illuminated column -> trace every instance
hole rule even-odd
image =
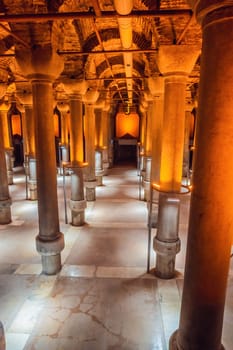
[[[154,240],[154,249],[156,252],[156,266],[155,273],[158,277],[166,279],[174,277],[175,271],[175,258],[180,249],[180,240],[178,236],[179,216],[180,201],[178,196],[181,191],[182,170],[184,137],[185,107],[186,87],[187,78],[195,63],[199,53],[199,49],[195,47],[183,46],[162,46],[158,53],[158,66],[164,77],[165,90],[164,91],[164,111],[162,135],[160,176],[159,191],[158,227],[156,236]]]
[[[9,224],[11,221],[11,199],[9,194],[8,183],[7,170],[5,153],[3,132],[4,132],[3,125],[1,119],[0,126],[0,224]],[[0,114],[0,118],[2,119],[2,114]]]
[[[97,186],[101,186],[103,183],[103,177],[104,173],[103,164],[103,138],[102,121],[101,123],[102,111],[104,106],[104,102],[102,100],[101,102],[95,105],[95,174],[97,182]]]
[[[33,106],[31,86],[18,84],[16,94],[19,100],[23,105],[25,110],[24,114],[23,123],[23,128],[25,133],[24,136],[26,147],[25,151],[27,152],[26,157],[26,164],[28,161],[28,178],[29,200],[37,200],[37,184],[36,167],[35,144],[35,125],[33,111]]]
[[[94,201],[96,198],[95,190],[97,183],[95,173],[95,136],[94,138],[95,132],[95,124],[94,103],[97,101],[99,94],[97,91],[88,91],[84,97],[85,107],[85,158],[88,164],[87,169],[85,182],[86,192],[86,201]]]
[[[57,186],[57,176],[54,137],[53,108],[53,95],[52,84],[55,77],[59,75],[63,68],[63,64],[58,55],[57,56],[49,46],[43,48],[39,47],[32,50],[16,51],[16,56],[17,62],[24,73],[31,82],[32,88],[34,116],[36,135],[35,135],[37,166],[37,182],[38,204],[39,228],[39,233],[36,239],[36,243],[37,251],[42,255],[42,269],[45,274],[56,274],[61,268],[61,252],[64,247],[64,239],[63,235],[60,231],[58,213]]]
[[[113,131],[114,127],[113,126],[115,122],[115,120],[112,114],[108,116],[107,121],[107,129],[108,147],[108,157],[109,167],[110,169],[113,165],[114,160],[113,137]]]
[[[73,93],[69,93],[70,117],[70,156],[72,173],[71,176],[71,196],[70,201],[71,217],[71,221],[72,225],[77,226],[82,226],[85,222],[85,215],[86,201],[84,198],[84,189],[83,168],[85,165],[84,161],[83,128],[83,111],[82,96],[86,92],[87,88],[87,84],[84,80],[80,82],[76,82],[72,84],[65,84],[66,89]]]
[[[186,177],[186,179],[189,179],[189,175],[190,159],[190,135],[191,128],[192,114],[191,112],[193,108],[193,106],[191,103],[187,104],[186,102],[185,113],[185,126],[184,145],[183,165],[183,177]]]
[[[107,169],[109,168],[109,141],[110,141],[108,136],[109,132],[108,127],[109,129],[109,122],[110,118],[109,114],[110,108],[110,104],[105,103],[105,104],[102,111],[101,118],[102,138],[102,144],[101,144],[103,151],[103,167],[104,175],[108,174],[107,173]]]
[[[150,187],[151,164],[152,146],[152,119],[153,109],[152,96],[148,94],[145,94],[146,100],[148,103],[147,116],[146,125],[145,144],[143,160],[144,165],[143,166],[144,171],[143,173],[143,177],[144,197],[145,202],[149,199]]]
[[[8,111],[10,107],[10,106],[7,101],[3,100],[3,101],[0,105],[0,113],[2,122],[3,132],[3,139],[5,151],[6,163],[7,167],[8,183],[9,185],[13,184],[13,170],[14,158],[13,149],[10,137],[10,129],[8,117]]]
[[[68,130],[68,122],[69,114],[68,116],[69,109],[69,105],[68,101],[61,101],[59,100],[57,104],[57,107],[61,114],[61,142],[60,146],[61,152],[61,162],[64,163],[68,163],[69,161],[69,149]]]
[[[154,78],[148,78],[148,86],[153,97],[153,103],[154,109],[153,107],[152,124],[151,128],[152,130],[152,151],[151,174],[151,189],[153,188],[152,184],[159,184],[160,178],[161,149],[162,145],[162,135],[164,100],[164,77],[158,77]],[[157,227],[158,219],[158,210],[159,192],[154,189],[152,193],[152,208],[151,219],[152,227]]]
[[[197,1],[196,14],[202,25],[203,34],[198,109],[193,176],[193,190],[191,196],[191,202],[185,272],[181,311],[179,328],[170,339],[170,350],[193,350],[206,349],[217,350],[222,349],[221,340],[225,300],[231,250],[233,229],[233,218],[232,214],[233,202],[233,165],[231,158],[233,151],[233,124],[232,113],[233,107],[232,90],[233,68],[232,61],[233,49],[229,44],[233,39],[233,5],[226,1]],[[214,41],[218,45],[211,45]]]
[[[138,159],[139,165],[139,171],[143,176],[144,174],[144,159],[145,141],[146,127],[147,109],[148,104],[147,103],[145,100],[142,100],[140,106],[140,137],[139,156],[139,161]]]

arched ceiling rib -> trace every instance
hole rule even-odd
[[[64,60],[64,70],[58,79],[57,84],[66,78],[80,79],[87,78],[90,88],[97,88],[111,91],[112,96],[123,94],[125,97],[127,86],[127,80],[124,71],[123,49],[121,45],[117,16],[113,0],[13,0],[0,0],[0,7],[1,14],[0,21],[0,67],[5,66],[10,74],[8,82],[25,79],[22,72],[17,71],[17,66],[14,62],[14,57],[7,59],[1,55],[12,55],[16,51],[33,49],[39,46],[47,45],[61,53]],[[156,76],[160,74],[156,63],[156,51],[160,49],[161,45],[201,45],[201,30],[185,0],[133,0],[132,23],[133,42],[131,47],[133,58],[132,77],[135,101],[140,94],[140,90],[145,86],[145,77]],[[197,83],[199,78],[199,62],[197,62],[189,79],[189,87]],[[99,50],[103,53],[95,53]]]

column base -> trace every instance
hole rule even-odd
[[[13,183],[13,169],[14,163],[13,148],[8,148],[10,149],[6,149],[5,153],[6,159],[7,173],[8,181],[8,185],[12,185]]]
[[[42,239],[39,235],[36,238],[36,248],[39,253],[42,257],[42,272],[47,275],[54,275],[58,273],[61,269],[61,256],[60,252],[64,249],[64,235],[61,233],[59,233],[59,237],[56,239],[52,241],[46,241]]]
[[[32,200],[36,200],[38,199],[37,194],[37,183],[34,181],[30,181],[29,179],[29,199]]]
[[[8,185],[12,185],[13,183],[13,171],[12,170],[8,170],[7,173]]]
[[[105,162],[104,160],[103,165],[103,175],[107,176],[106,175],[108,174],[109,162],[107,161]]]
[[[176,330],[171,336],[169,340],[169,350],[179,350],[177,346],[176,338],[177,336],[178,330]]]
[[[97,181],[93,180],[95,181],[86,181],[84,185],[85,185],[86,191],[86,200],[89,201],[95,201],[96,199],[96,191],[95,189],[97,185]]]
[[[42,273],[46,274],[47,275],[56,275],[61,269],[61,253],[54,255],[43,255],[41,256],[42,266]]]
[[[153,228],[157,228],[158,226],[158,205],[153,203],[152,205],[151,220],[151,227]]]
[[[95,188],[86,188],[86,200],[89,201],[95,201],[96,199],[96,193]]]
[[[97,186],[102,186],[103,184],[103,176],[101,175],[96,175],[96,178]]]
[[[155,236],[153,244],[154,249],[156,252],[156,260],[155,275],[160,278],[163,279],[170,279],[175,277],[175,263],[176,255],[180,250],[180,241],[179,237],[176,241],[172,242],[165,242],[159,241]]]
[[[179,216],[180,200],[176,198],[176,194],[161,192],[159,195],[158,225],[157,233],[153,243],[154,245],[154,249],[156,252],[156,259],[155,274],[159,277],[165,279],[169,279],[175,277],[175,259],[176,255],[180,250],[180,240],[178,236],[179,224]]]
[[[169,350],[183,350],[183,348],[184,347],[180,348],[177,344],[177,335],[179,331],[180,330],[176,330],[171,336],[169,340]],[[221,343],[221,346],[219,350],[225,350],[224,346]],[[190,350],[193,349],[194,348],[190,346],[190,349]],[[198,348],[195,350],[199,350],[199,346]],[[189,350],[189,349],[184,349],[185,350]],[[218,350],[217,348],[216,350]]]
[[[4,329],[2,322],[0,320],[0,350],[5,350],[6,348],[5,336]]]
[[[143,180],[144,196],[144,201],[148,201],[150,198],[150,182],[151,181]]]
[[[11,223],[12,219],[11,218],[11,209],[10,207],[12,203],[10,198],[5,200],[0,200],[0,224],[4,225],[7,224]]]
[[[70,204],[72,220],[71,224],[74,226],[81,226],[85,224],[85,214],[86,202],[87,201],[83,200],[78,201],[70,200]]]

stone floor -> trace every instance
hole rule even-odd
[[[181,208],[180,235],[182,243],[181,252],[177,255],[176,266],[177,271],[176,278],[169,280],[160,280],[153,275],[154,253],[151,249],[151,274],[146,274],[147,258],[147,204],[139,199],[138,172],[132,167],[117,167],[109,170],[109,174],[103,178],[103,186],[97,188],[97,201],[88,203],[86,211],[86,224],[82,227],[74,227],[70,225],[70,212],[67,204],[67,224],[65,214],[63,176],[58,175],[58,193],[61,231],[64,233],[66,246],[62,254],[63,270],[56,276],[46,276],[41,273],[40,257],[35,250],[35,237],[38,231],[37,218],[37,203],[26,199],[25,177],[21,168],[14,168],[14,184],[9,187],[13,202],[12,209],[13,223],[0,227],[0,319],[3,323],[6,335],[6,350],[157,350],[167,350],[169,337],[178,326],[183,277],[189,200],[189,196],[182,196]],[[233,277],[230,272],[229,279],[223,333],[223,343],[226,349],[233,349]],[[65,179],[65,196],[69,199],[69,175]]]

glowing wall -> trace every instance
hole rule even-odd
[[[123,137],[124,135],[128,134],[135,138],[138,138],[139,136],[139,117],[137,113],[131,113],[128,115],[124,114],[126,113],[119,112],[116,116],[116,137],[119,138]]]

